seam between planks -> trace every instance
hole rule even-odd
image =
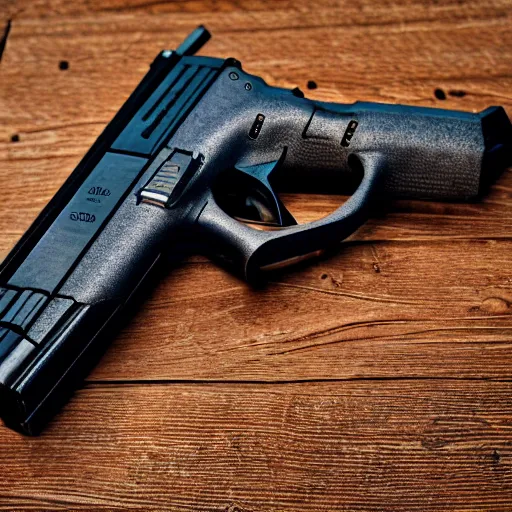
[[[303,379],[283,380],[226,380],[214,379],[210,380],[206,379],[160,379],[127,379],[99,380],[87,380],[77,389],[95,387],[138,386],[177,386],[181,385],[212,386],[244,386],[248,387],[257,386],[291,386],[299,384],[337,383],[350,382],[370,382],[427,381],[475,381],[484,382],[507,383],[512,382],[512,375],[510,378],[439,376],[406,376],[384,377],[358,377],[336,378]]]

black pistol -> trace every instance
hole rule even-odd
[[[338,104],[307,100],[299,89],[290,90],[268,86],[262,79],[244,72],[238,60],[193,56],[210,37],[205,27],[198,27],[177,50],[160,52],[147,74],[68,179],[3,262],[0,271],[0,414],[6,425],[27,434],[37,434],[85,376],[126,317],[130,304],[138,302],[143,284],[170,259],[200,249],[249,280],[257,280],[263,272],[297,261],[340,242],[365,222],[373,206],[384,197],[467,201],[478,197],[500,169],[510,162],[512,135],[511,123],[502,107],[491,107],[478,114],[434,109],[370,103]],[[349,188],[352,196],[330,216],[300,226],[275,192],[287,188],[309,192],[323,189],[335,194]]]

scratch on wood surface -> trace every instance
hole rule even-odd
[[[435,327],[428,329],[420,329],[390,334],[380,333],[376,335],[371,335],[367,334],[363,337],[346,338],[300,346],[278,352],[274,352],[267,355],[280,355],[318,348],[323,348],[329,345],[335,345],[341,343],[347,343],[355,341],[360,342],[366,342],[370,340],[403,339],[412,336],[416,336],[420,334],[426,334],[446,332],[491,331],[495,330],[497,332],[512,331],[512,327],[506,326],[501,327],[485,326],[464,325],[452,327]],[[373,327],[381,325],[402,324],[415,323],[419,320],[383,320],[377,321],[355,323],[311,333],[301,337],[282,341],[283,344],[290,344],[325,337],[363,327]],[[439,340],[414,340],[413,344],[439,343]],[[436,321],[432,319],[422,319],[421,321],[426,323]],[[508,340],[503,343],[511,343]]]
[[[426,304],[430,302],[436,303],[440,303],[440,300],[431,301],[424,299],[414,301],[410,300],[408,301],[396,298],[373,295],[367,295],[359,293],[344,291],[327,290],[312,286],[303,285],[294,283],[287,283],[276,281],[271,281],[269,282],[275,285],[284,287],[295,288],[301,290],[336,296],[341,296],[373,302],[377,302],[401,304],[408,305],[419,305]]]
[[[68,153],[66,154],[37,156],[31,157],[26,156],[22,157],[18,156],[15,157],[16,162],[28,162],[33,163],[39,161],[47,161],[51,160],[54,161],[68,159],[71,157],[76,157],[78,153]],[[9,155],[5,158],[0,158],[0,161],[7,162],[14,159]]]
[[[197,293],[190,295],[180,295],[178,301],[184,301],[194,299],[211,297],[226,294],[238,290],[244,286],[242,282],[240,286],[235,286],[224,288],[220,290],[214,290],[206,292],[201,293]],[[165,307],[167,301],[161,301],[160,305]],[[176,299],[171,297],[167,300],[170,302],[172,302]]]
[[[29,128],[19,132],[29,134],[42,133],[50,131],[56,131],[83,126],[99,125],[104,126],[108,123],[108,119],[104,120],[95,120],[79,122],[74,122],[62,123],[57,125],[45,126],[41,128]]]

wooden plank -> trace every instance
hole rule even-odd
[[[189,510],[240,512],[344,510],[373,511],[491,511],[512,509],[512,438],[510,404],[512,384],[456,380],[356,382],[293,384],[278,386],[252,385],[208,385],[92,386],[82,389],[40,438],[25,438],[5,429],[0,429],[2,475],[0,487],[1,510],[58,509],[103,510],[124,509],[180,511]]]
[[[268,14],[267,26],[254,24],[248,28],[257,29],[265,29],[273,25],[282,12],[296,16],[302,26],[318,25],[321,19],[327,28],[334,25],[367,24],[371,22],[378,24],[421,22],[440,19],[463,19],[469,21],[509,15],[511,5],[505,0],[492,0],[484,4],[475,0],[465,0],[463,10],[458,2],[452,0],[441,2],[426,0],[419,2],[412,0],[388,0],[384,2],[376,2],[372,0],[362,0],[356,4],[344,1],[318,0],[313,4],[305,0],[178,0],[170,2],[150,0],[94,0],[71,2],[64,0],[39,0],[35,2],[28,0],[3,0],[7,10],[15,19],[81,16],[98,13],[116,15],[120,13],[151,14],[172,13],[173,17],[182,15],[222,17],[232,13],[248,14],[253,15]],[[224,22],[223,29],[238,28]],[[273,19],[269,13],[276,13]]]
[[[390,243],[370,245],[346,244],[338,255],[297,270],[273,276],[267,288],[255,290],[237,278],[200,259],[171,271],[129,326],[121,333],[90,378],[102,380],[134,379],[283,381],[287,380],[413,377],[479,377],[505,379],[510,377],[510,348],[512,340],[512,283],[509,266],[510,241],[475,241],[454,243]]]

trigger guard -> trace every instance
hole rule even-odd
[[[296,225],[277,230],[267,231],[254,229],[232,218],[218,205],[213,195],[208,198],[207,203],[197,218],[196,222],[213,253],[243,275],[249,281],[254,281],[261,276],[262,269],[271,268],[288,261],[292,262],[303,256],[322,250],[339,242],[351,234],[368,219],[370,208],[381,178],[384,174],[386,168],[384,155],[374,152],[352,154],[352,158],[357,158],[364,170],[363,177],[359,186],[351,197],[334,212],[323,218],[304,225]]]
[[[365,223],[369,216],[370,208],[381,178],[385,171],[385,159],[382,154],[374,152],[351,154],[348,161],[355,160],[363,166],[363,177],[358,187],[352,196],[342,205],[328,216],[304,225],[299,225],[281,230],[277,232],[265,233],[267,240],[252,252],[246,263],[245,274],[249,280],[259,274],[261,270],[265,268],[272,269],[288,260],[292,263],[300,258],[324,249],[336,243],[340,242]]]

